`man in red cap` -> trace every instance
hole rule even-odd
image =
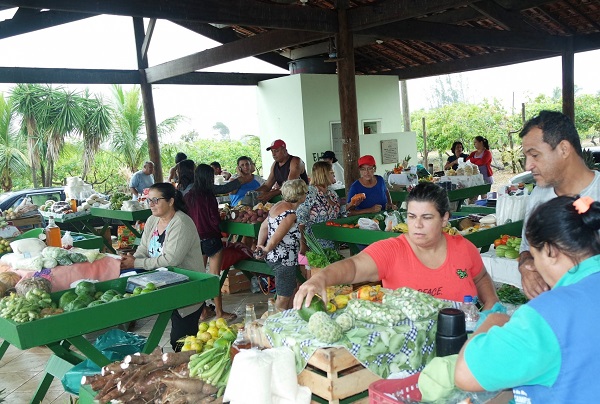
[[[300,178],[308,184],[308,177],[306,173],[304,162],[299,157],[290,155],[287,150],[285,141],[277,139],[265,150],[271,151],[274,162],[271,168],[269,176],[265,183],[256,190],[259,194],[259,200],[263,202],[267,202],[274,197],[281,194],[280,188],[284,181]],[[277,185],[276,189],[272,188]]]

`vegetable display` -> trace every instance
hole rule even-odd
[[[501,238],[494,240],[494,245],[497,258],[498,257],[503,257],[511,259],[517,259],[519,256],[519,250],[521,243],[522,238],[513,236],[503,235]]]
[[[310,250],[306,252],[306,257],[310,266],[316,268],[324,268],[332,263],[343,259],[343,256],[333,249],[329,248],[323,248],[316,238],[312,233],[306,232],[305,231],[304,236],[307,245]]]
[[[503,284],[497,291],[498,299],[499,297],[500,302],[509,304],[520,305],[525,304],[529,301],[522,291],[518,288],[514,286],[507,284]]]
[[[131,195],[121,192],[116,192],[111,195],[110,200],[110,209],[116,210],[120,210],[122,207],[124,201],[131,200]]]
[[[95,399],[98,403],[136,401],[150,403],[197,403],[201,404],[222,403],[222,398],[217,398],[217,388],[204,382],[198,378],[190,377],[189,365],[198,358],[192,352],[162,353],[158,347],[154,352],[148,355],[139,353],[127,356],[120,362],[115,362],[103,367],[100,375],[82,376],[82,385],[88,385],[98,393]]]

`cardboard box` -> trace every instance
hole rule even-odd
[[[234,269],[230,269],[227,278],[224,283],[221,290],[225,294],[232,294],[244,291],[250,290],[250,280],[244,275],[242,271]]]

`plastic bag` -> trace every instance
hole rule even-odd
[[[402,216],[400,216],[400,212],[396,211],[392,211],[394,212],[384,212],[385,218],[385,231],[392,231],[392,229],[398,225],[398,224],[403,223]]]
[[[380,230],[379,223],[371,219],[367,218],[359,218],[358,220],[358,224],[360,229],[369,230]]]
[[[98,337],[93,345],[112,362],[121,360],[127,355],[136,353],[141,351],[146,343],[146,338],[133,333],[128,333],[119,329],[112,329]],[[73,394],[79,394],[79,390],[81,386],[81,377],[100,373],[101,368],[89,359],[86,359],[66,372],[61,381],[65,390]]]
[[[70,231],[66,231],[64,235],[61,240],[62,248],[68,248],[66,249],[73,247],[73,238]]]

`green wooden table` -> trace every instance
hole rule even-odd
[[[488,193],[491,188],[491,184],[485,184],[477,186],[464,188],[448,191],[448,197],[451,202],[458,201],[457,211],[460,210],[462,203],[464,200]],[[390,191],[391,198],[394,203],[399,206],[403,202],[405,201],[408,195],[409,191]]]
[[[104,238],[100,236],[92,234],[84,233],[79,233],[71,232],[71,235],[74,239],[73,246],[86,249],[101,249],[103,245]],[[44,232],[44,229],[34,229],[27,231],[15,238],[18,240],[20,239],[31,238],[38,238],[40,234]],[[65,234],[65,231],[61,231],[61,236]]]
[[[145,222],[152,214],[150,209],[146,209],[134,211],[128,211],[97,208],[91,207],[91,215],[94,217],[98,217],[104,219],[105,224],[99,232],[102,236],[111,225],[110,220],[115,220],[119,221],[128,228],[137,239],[141,238],[141,234],[134,226],[137,221]],[[117,253],[111,245],[107,246],[112,253]]]
[[[357,244],[368,245],[377,241],[393,237],[398,237],[400,233],[371,230],[365,230],[357,228],[352,228],[329,226],[324,223],[312,225],[313,234],[318,238],[356,245]],[[494,240],[504,234],[520,236],[522,231],[523,221],[518,221],[469,234],[464,237],[470,241],[483,252],[488,251],[490,246]],[[334,222],[341,224],[355,224],[359,218],[356,216],[334,220]],[[358,251],[353,248],[352,252]],[[384,225],[380,222],[380,227]]]
[[[174,272],[189,276],[190,281],[160,289],[152,293],[144,294],[97,306],[60,314],[26,323],[19,324],[0,317],[0,337],[4,340],[0,347],[0,359],[10,344],[23,350],[39,346],[46,346],[54,353],[46,364],[45,374],[30,403],[41,403],[54,377],[61,377],[73,366],[88,358],[101,367],[111,362],[85,338],[84,334],[154,315],[158,316],[142,352],[149,353],[158,346],[172,313],[175,309],[199,303],[218,295],[219,282],[216,276],[200,272],[189,271],[177,268],[168,268]],[[97,283],[95,288],[102,291],[113,289],[124,293],[128,278],[119,278],[114,280]],[[52,293],[52,299],[57,302],[66,291]],[[73,351],[72,347],[77,348],[78,352]]]

